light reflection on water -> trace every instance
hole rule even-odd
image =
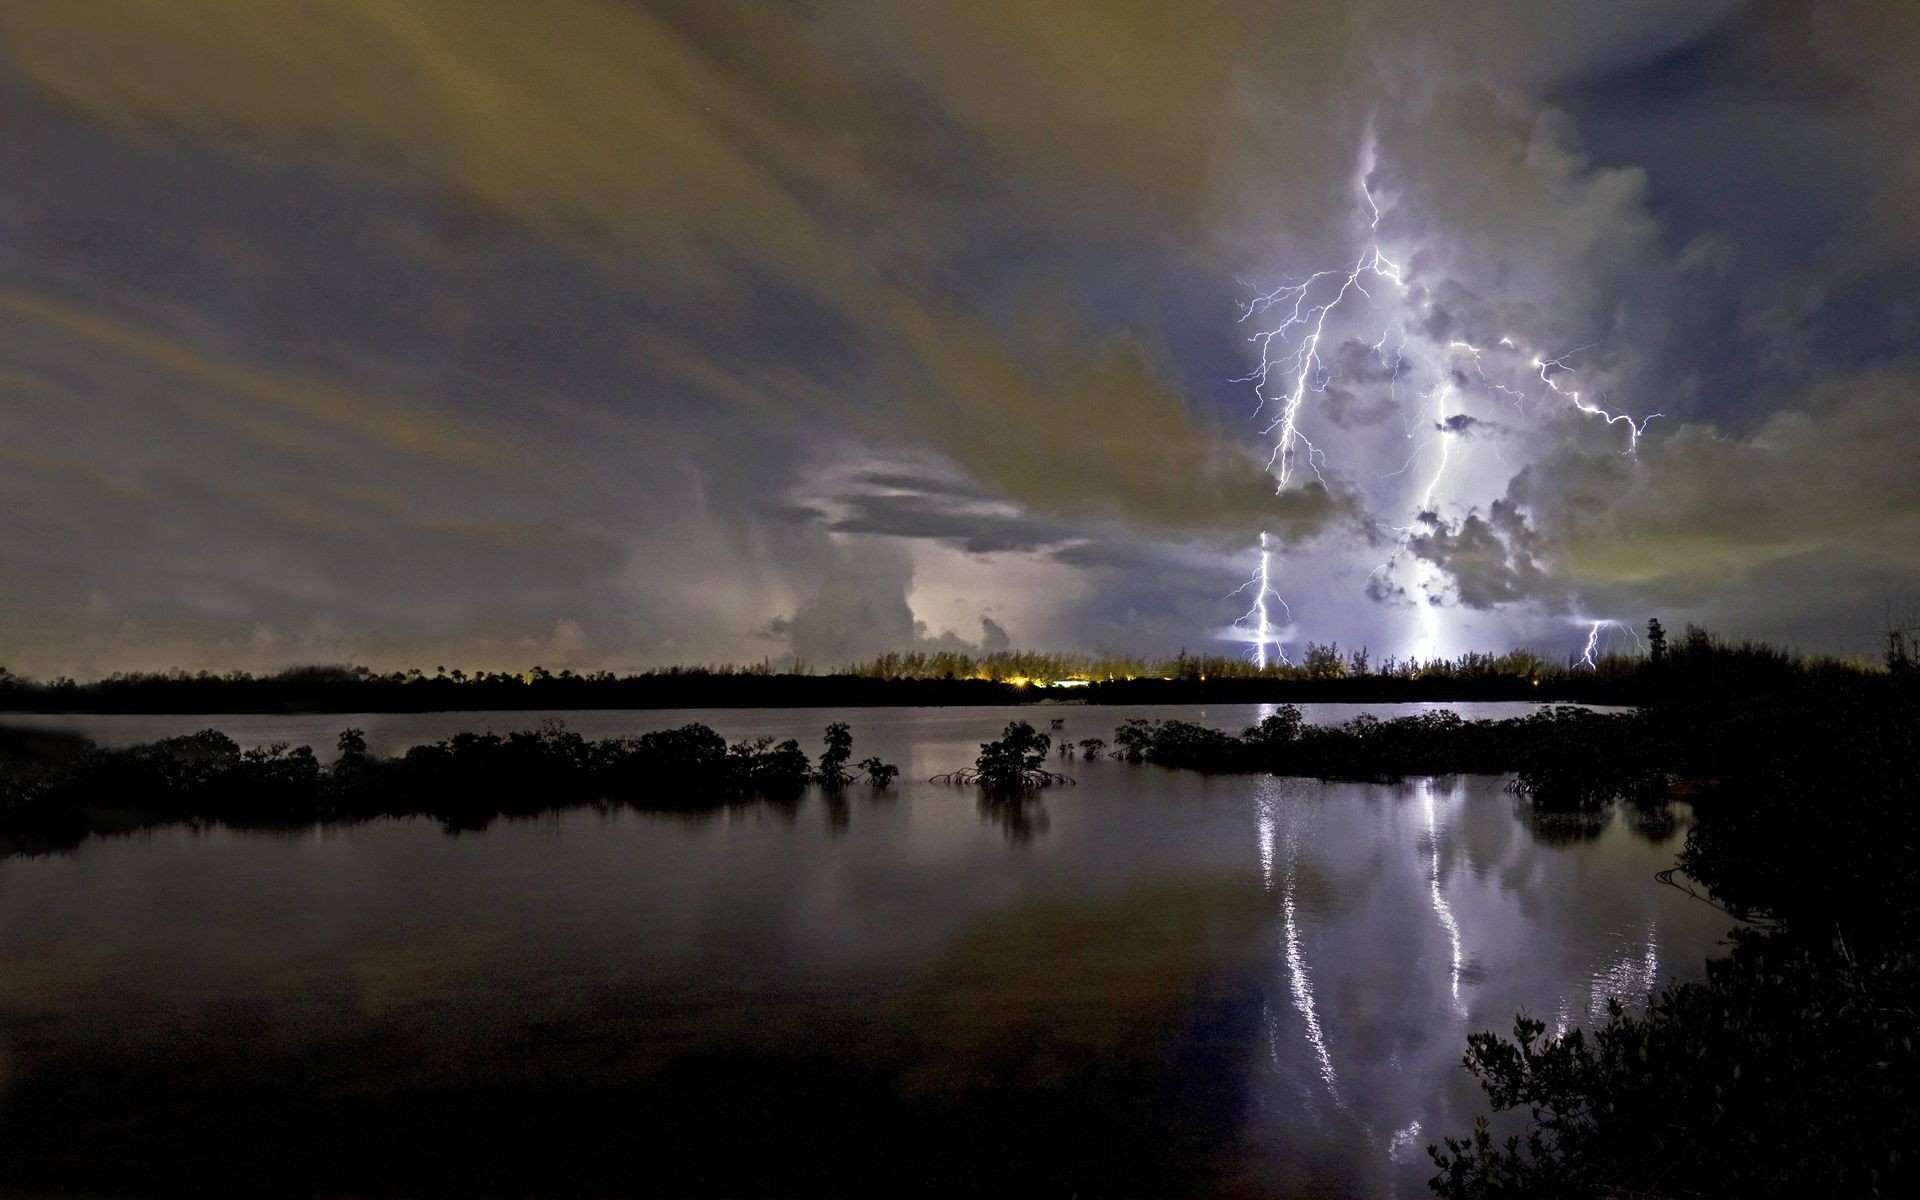
[[[283,836],[176,829],[86,844],[72,856],[0,862],[0,1106],[0,1143],[41,1136],[57,1154],[61,1127],[23,1107],[86,1103],[87,1154],[152,1117],[134,1086],[166,1084],[186,1126],[229,1124],[249,1093],[221,1082],[220,1063],[279,1073],[320,1095],[419,1094],[428,1106],[476,1080],[613,1095],[715,1056],[821,1055],[885,1082],[883,1112],[934,1105],[942,1120],[986,1120],[1006,1095],[1092,1096],[1095,1115],[1171,1103],[1201,1161],[1156,1164],[1153,1181],[1205,1167],[1203,1192],[1421,1195],[1430,1140],[1466,1131],[1485,1103],[1459,1064],[1468,1031],[1509,1027],[1516,1010],[1555,1014],[1555,1025],[1600,1019],[1608,994],[1636,1003],[1671,976],[1694,977],[1724,931],[1723,916],[1652,880],[1674,855],[1617,820],[1571,839],[1520,820],[1497,779],[1415,780],[1392,786],[1204,775],[1073,759],[1078,785],[1047,794],[1046,823],[1013,840],[966,793],[920,781],[964,763],[1017,712],[948,709],[711,714],[724,733],[816,737],[830,719],[853,723],[857,753],[878,752],[904,767],[896,793],[676,818],[575,812],[449,837],[428,821],[380,822]],[[1042,1176],[1053,1160],[1128,1159],[1154,1135],[1114,1127],[1060,1123],[1009,1161]],[[1194,710],[1063,710],[1068,736],[1106,736],[1124,716],[1197,716]],[[833,1137],[861,1146],[867,1164],[887,1139],[839,1119],[796,1151],[835,1164]],[[132,1077],[84,1095],[45,1087],[104,1056]],[[1237,730],[1263,715],[1251,706],[1207,713],[1209,722]],[[623,714],[628,730],[680,723],[688,714]],[[445,735],[413,717],[393,737]],[[665,1134],[649,1151],[663,1170],[677,1143]],[[744,1134],[735,1155],[761,1153]]]
[[[1429,878],[1433,909],[1449,938],[1452,964],[1450,980],[1451,993],[1455,1006],[1459,1008],[1461,975],[1463,963],[1461,930],[1442,891],[1440,867],[1440,831],[1435,806],[1435,782],[1431,779],[1420,779],[1416,784],[1422,794],[1427,835],[1431,856],[1431,866]],[[1466,1015],[1464,1009],[1459,1009],[1461,1016]]]

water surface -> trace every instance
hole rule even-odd
[[[577,811],[452,836],[426,818],[276,834],[173,828],[86,843],[71,855],[0,861],[0,1179],[17,1191],[72,1184],[111,1194],[184,1190],[342,1194],[893,1193],[1423,1195],[1429,1141],[1468,1129],[1484,1102],[1460,1064],[1466,1034],[1530,1011],[1556,1025],[1593,1022],[1611,993],[1633,1000],[1670,978],[1697,978],[1727,919],[1651,878],[1672,861],[1681,830],[1534,821],[1490,778],[1451,778],[1385,786],[1185,773],[1074,759],[1077,783],[1023,806],[982,808],[973,793],[925,784],[925,776],[966,763],[1010,716],[1063,719],[1068,737],[1106,736],[1125,715],[1199,717],[1198,710],[1034,709],[568,714],[568,725],[592,736],[704,719],[730,735],[805,736],[836,717],[854,724],[856,756],[879,751],[905,771],[893,794],[742,807],[699,818]],[[361,724],[385,750],[466,727],[526,728],[525,713],[363,717],[89,719],[223,726],[241,739],[329,742],[342,723]],[[1239,705],[1206,712],[1208,722],[1235,729],[1260,715]]]

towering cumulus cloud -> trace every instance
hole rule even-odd
[[[1288,653],[1307,637],[1420,655],[1514,643],[1577,649],[1590,619],[1666,617],[1859,650],[1886,595],[1912,590],[1913,234],[1899,212],[1920,172],[1909,6],[1795,1],[1591,4],[1522,2],[814,4],[323,0],[313,3],[107,1],[0,7],[0,664],[37,673],[354,659],[378,665],[593,666],[797,655],[815,662],[936,641],[1158,651],[1234,642],[1250,653]],[[1273,606],[1265,623],[1236,620],[1264,534]]]

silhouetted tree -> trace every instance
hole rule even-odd
[[[852,778],[846,767],[851,757],[852,737],[850,728],[845,722],[833,722],[826,727],[824,735],[825,749],[819,757],[819,767],[814,777],[816,782],[829,790],[837,790],[845,786]]]
[[[1339,654],[1337,642],[1324,645],[1308,642],[1304,654],[1304,667],[1308,678],[1315,680],[1327,680],[1342,677],[1345,672],[1345,665]]]
[[[867,780],[875,789],[886,790],[900,771],[898,767],[883,761],[876,756],[865,759],[858,765]]]

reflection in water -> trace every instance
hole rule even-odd
[[[1430,854],[1429,885],[1433,909],[1449,938],[1451,947],[1451,994],[1456,1009],[1462,1017],[1467,1013],[1460,1001],[1460,987],[1463,964],[1463,948],[1460,928],[1451,906],[1441,892],[1440,877],[1439,829],[1436,812],[1433,779],[1421,779],[1419,785],[1423,799],[1427,841]]]
[[[1608,1001],[1613,998],[1630,1007],[1644,1003],[1661,982],[1660,937],[1657,922],[1649,920],[1643,940],[1626,940],[1619,955],[1602,968],[1590,974],[1585,1019],[1592,1025],[1602,1024],[1608,1019]],[[1556,1037],[1562,1035],[1575,1024],[1574,997],[1570,994],[1563,997],[1556,1015]]]
[[[1537,809],[1529,800],[1516,794],[1511,803],[1516,820],[1531,833],[1539,844],[1551,847],[1571,846],[1598,840],[1612,824],[1613,816],[1610,811],[1588,812],[1554,812]]]
[[[823,810],[828,831],[836,836],[845,834],[850,826],[851,818],[851,806],[843,791],[831,791],[823,793],[822,798]]]
[[[1274,843],[1275,831],[1274,802],[1270,795],[1262,795],[1257,799],[1259,854],[1265,891],[1273,891]]]
[[[1033,1190],[1093,1194],[1422,1195],[1435,1136],[1466,1131],[1487,1102],[1460,1064],[1467,1031],[1507,1026],[1522,1009],[1589,1026],[1611,991],[1633,1005],[1667,973],[1694,976],[1725,930],[1725,915],[1651,880],[1674,856],[1614,819],[1557,838],[1486,776],[1386,788],[1076,763],[1082,786],[976,810],[975,793],[924,783],[1033,710],[849,710],[857,745],[903,765],[896,789],[768,806],[683,815],[575,812],[448,839],[433,822],[375,821],[293,838],[182,827],[87,843],[68,856],[0,861],[0,1195],[37,1193],[19,1175],[33,1165],[63,1173],[112,1149],[152,1178],[201,1178],[209,1161],[255,1171],[256,1193],[391,1194],[565,1190],[619,1195],[640,1162],[655,1194],[875,1192]],[[830,714],[815,711],[570,716],[595,737],[707,717],[726,735],[815,736]],[[279,1164],[332,1161],[353,1172],[334,1187],[276,1186]],[[380,718],[395,749],[423,730],[470,716]],[[425,1160],[461,1175],[435,1188],[381,1170]],[[1201,718],[1232,730],[1266,714],[1239,705]],[[766,1130],[739,1125],[742,1110],[785,1114]],[[1250,805],[1256,818],[1257,881],[1245,845]]]
[[[1644,947],[1636,954],[1630,944],[1620,957],[1601,972],[1596,972],[1590,990],[1588,1014],[1590,1018],[1605,1019],[1608,998],[1615,997],[1628,1004],[1643,1002],[1655,988],[1660,974],[1660,950],[1657,926],[1650,922],[1647,928]]]
[[[1287,878],[1287,887],[1283,894],[1283,905],[1286,957],[1296,1006],[1303,1015],[1308,1039],[1319,1061],[1323,1080],[1336,1104],[1342,1103],[1338,1088],[1338,1078],[1315,1009],[1311,980],[1301,952],[1293,891],[1293,875],[1290,869]]]
[[[1668,842],[1682,826],[1672,804],[1660,804],[1656,806],[1628,805],[1626,815],[1629,828],[1653,844],[1660,845]]]
[[[1045,806],[1038,797],[1017,795],[1008,797],[995,796],[982,791],[978,803],[978,810],[983,820],[999,826],[1011,844],[1029,843],[1037,833],[1043,833],[1049,828],[1050,820]]]
[[[1285,836],[1286,860],[1281,886],[1284,956],[1295,1006],[1303,1018],[1305,1034],[1319,1064],[1319,1074],[1336,1106],[1344,1107],[1338,1078],[1316,1008],[1311,977],[1302,952],[1297,910],[1298,866],[1301,838],[1299,805],[1288,804]],[[1269,778],[1263,780],[1258,806],[1261,854],[1267,890],[1273,889],[1273,851],[1278,804],[1275,796],[1279,781]]]
[[[1421,1122],[1415,1119],[1406,1127],[1396,1132],[1389,1143],[1389,1159],[1394,1162],[1408,1161],[1414,1158],[1419,1149],[1417,1140],[1422,1130]]]
[[[1588,995],[1587,1015],[1597,1017],[1607,1015],[1607,997],[1616,995],[1626,1004],[1637,1004],[1647,997],[1661,976],[1661,933],[1657,925],[1647,924],[1647,944],[1637,956],[1629,950],[1604,972],[1594,974],[1594,986]]]

